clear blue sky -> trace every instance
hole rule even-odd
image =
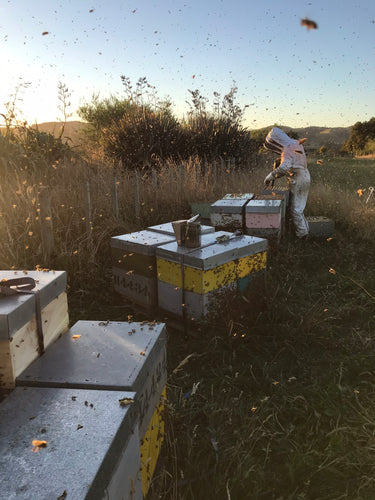
[[[20,82],[32,82],[22,94],[23,101],[19,103],[24,116],[30,123],[56,120],[62,114],[58,112],[57,85],[59,81],[65,83],[71,92],[72,112],[98,92],[102,98],[111,95],[124,96],[120,75],[127,75],[134,84],[143,75],[158,91],[159,97],[170,96],[175,114],[181,118],[187,111],[188,89],[199,89],[212,103],[214,90],[223,95],[229,91],[234,80],[238,88],[238,105],[248,105],[244,122],[250,129],[276,124],[295,127],[316,125],[327,126],[349,126],[358,121],[368,121],[375,113],[375,0],[348,1],[344,0],[270,0],[266,2],[251,0],[106,0],[0,0],[0,113],[4,113],[4,104]],[[318,23],[318,29],[308,30],[299,23],[305,16]]]

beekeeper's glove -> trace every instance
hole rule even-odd
[[[274,181],[274,173],[272,172],[268,174],[264,180],[264,185],[267,186]]]

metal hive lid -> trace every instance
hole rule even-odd
[[[174,241],[175,239],[174,235],[160,233],[150,230],[144,230],[142,231],[116,236],[111,238],[111,247],[118,248],[132,252],[138,253],[144,255],[155,255],[155,249],[158,245],[162,245]]]
[[[279,213],[281,209],[283,201],[279,200],[271,199],[273,200],[266,200],[250,200],[245,209],[246,213]]]
[[[179,247],[175,244],[169,244],[158,247],[156,252],[156,256],[172,262],[180,263],[184,262],[187,266],[202,270],[208,270],[236,259],[262,251],[266,250],[268,240],[256,237],[244,235],[232,238],[222,243],[217,242],[216,238],[222,236],[232,236],[232,234],[224,231],[219,231],[212,235],[207,235],[202,237],[202,247],[194,249]]]
[[[249,199],[221,199],[213,203],[210,207],[210,213],[237,213],[241,214],[244,206],[248,203]]]
[[[64,490],[68,491],[68,498],[104,498],[106,484],[103,478],[111,478],[114,465],[120,460],[123,448],[116,445],[119,441],[125,444],[131,438],[133,431],[137,434],[136,415],[131,406],[121,407],[118,399],[126,397],[134,399],[134,392],[94,391],[71,389],[41,388],[17,388],[0,404],[0,466],[2,473],[0,484],[0,497],[10,499],[56,499],[61,496]],[[31,453],[32,443],[35,439],[46,440],[47,446],[36,453]]]
[[[132,322],[105,322],[79,321],[47,350],[43,357],[36,359],[17,379],[17,384],[31,386],[41,385],[56,387],[72,387],[90,389],[138,391],[146,378],[149,364],[153,361],[155,354],[165,348],[166,342],[165,323],[151,325]],[[75,340],[72,335],[80,336]]]

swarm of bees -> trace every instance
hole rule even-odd
[[[316,22],[309,19],[307,18],[305,18],[301,20],[301,25],[306,27],[308,30],[311,29],[318,29],[318,26]]]

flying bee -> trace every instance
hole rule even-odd
[[[311,29],[318,29],[318,26],[316,22],[309,19],[307,18],[305,18],[301,20],[301,25],[306,27],[308,30]]]

